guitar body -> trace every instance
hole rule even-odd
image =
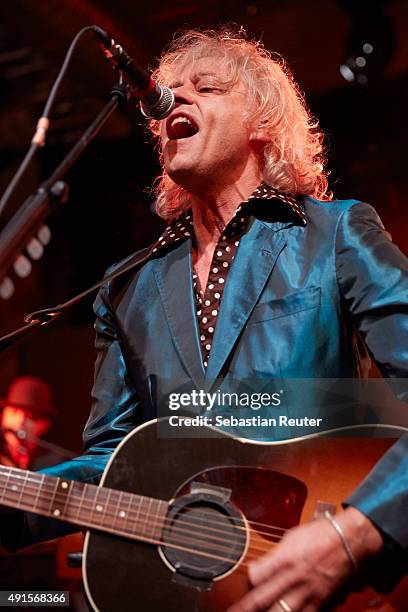
[[[83,570],[86,593],[93,609],[102,612],[156,612],[164,609],[168,612],[221,612],[247,592],[248,584],[245,562],[254,557],[254,547],[272,548],[274,537],[263,536],[253,527],[259,524],[272,525],[272,533],[312,520],[318,501],[326,502],[340,509],[342,500],[359,484],[393,441],[382,438],[373,439],[320,437],[284,443],[253,443],[214,433],[213,437],[180,439],[158,437],[156,421],[152,421],[131,432],[120,445],[106,468],[101,485],[167,501],[190,494],[191,486],[209,486],[226,494],[245,519],[247,541],[238,552],[237,562],[209,584],[210,590],[199,588],[202,582],[175,571],[174,565],[157,546],[100,532],[88,532],[85,541]],[[369,589],[351,596],[337,610],[354,612],[366,610],[407,610],[408,595],[404,582],[386,599]],[[212,524],[223,527],[223,516],[214,512]],[[226,537],[218,550],[227,551]],[[194,514],[187,524],[193,524],[196,518]],[[259,531],[264,533],[266,528],[259,525]]]

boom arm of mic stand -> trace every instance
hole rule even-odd
[[[78,302],[98,289],[103,285],[108,283],[134,269],[149,259],[153,254],[153,244],[151,247],[133,257],[127,263],[86,290],[66,301],[54,307],[44,309],[33,312],[25,317],[26,325],[0,338],[0,352],[10,347],[41,327],[46,326],[63,314],[67,310]]]
[[[46,326],[63,313],[61,312],[57,312],[52,316],[47,319],[42,320],[40,319],[33,319],[25,325],[19,328],[0,338],[0,352],[1,352],[16,344],[41,327]]]

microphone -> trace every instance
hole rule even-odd
[[[124,75],[134,88],[134,92],[140,100],[140,106],[142,114],[148,119],[153,119],[158,120],[163,119],[171,113],[175,105],[175,101],[174,94],[170,88],[160,85],[153,80],[148,72],[136,63],[126,52],[121,45],[115,42],[106,31],[97,26],[92,26],[95,34],[101,43],[106,57],[111,61],[116,68],[122,71]]]

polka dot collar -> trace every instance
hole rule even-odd
[[[194,231],[192,219],[192,212],[188,210],[171,223],[164,231],[157,241],[152,245],[151,252],[154,254],[174,243],[181,241],[194,236]],[[254,191],[247,200],[242,203],[237,210],[236,214],[242,210],[247,212],[247,206],[253,200],[257,200],[278,199],[290,209],[300,220],[304,227],[307,223],[307,219],[303,209],[295,197],[281,192],[275,188],[270,186],[265,183],[261,183]],[[230,231],[235,231],[232,225]]]

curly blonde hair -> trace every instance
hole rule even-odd
[[[267,139],[259,162],[264,181],[282,192],[294,195],[312,195],[323,200],[329,200],[327,174],[324,168],[324,136],[317,123],[312,117],[304,99],[287,65],[281,57],[266,50],[260,42],[248,39],[243,28],[222,27],[217,30],[189,30],[176,35],[161,57],[157,68],[153,73],[153,78],[164,84],[170,84],[176,72],[195,60],[206,57],[219,57],[227,76],[227,82],[231,87],[240,78],[247,90],[248,100],[248,111],[246,119],[262,127]],[[189,194],[167,176],[162,163],[163,173],[156,186],[157,212],[164,219],[171,220],[189,207]],[[154,137],[159,138],[159,121],[151,121],[149,126]]]

